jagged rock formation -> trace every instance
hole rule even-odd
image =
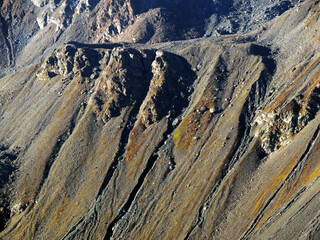
[[[8,61],[1,61],[0,73],[4,71],[3,67],[12,66],[26,66],[40,60],[51,52],[61,44],[72,41],[92,43],[119,42],[128,42],[151,43],[213,36],[247,31],[258,28],[261,24],[272,19],[297,4],[300,0],[254,0],[250,1],[234,0],[223,1],[217,0],[200,0],[196,2],[189,0],[162,1],[154,0],[150,1],[140,0],[45,0],[5,0],[0,3],[0,38],[1,54]]]
[[[320,1],[307,0],[252,32],[148,45],[129,43],[86,44],[71,42],[61,45],[51,52],[41,61],[0,79],[0,238],[7,239],[318,239],[320,234],[319,213],[320,174],[319,149],[320,68],[319,33]],[[110,37],[117,42],[122,38],[114,31],[135,31],[135,24],[147,24],[168,13],[168,8],[180,6],[180,1],[124,1],[73,1],[74,8],[69,9],[67,2],[33,0],[34,8],[48,20],[29,43],[53,31],[73,40],[71,28],[77,26],[77,15],[83,19],[94,11],[97,15],[96,22],[105,21],[102,25],[115,33]],[[0,36],[1,54],[9,56],[8,33],[2,29]],[[233,1],[234,6],[247,6],[244,1]],[[33,61],[34,57],[19,57],[18,61]],[[292,4],[288,1],[282,2],[286,7],[278,9],[280,13]],[[77,38],[90,40],[93,35],[81,35]],[[269,2],[261,0],[255,11]],[[108,6],[104,16],[98,9]],[[151,11],[154,15],[148,15],[149,8],[162,7]],[[15,20],[27,15],[17,13]],[[141,31],[144,41],[151,40]],[[269,8],[282,3],[275,1]],[[15,64],[7,60],[3,65]],[[212,1],[219,7],[220,1]],[[117,30],[118,23],[122,30]],[[135,19],[137,13],[141,18]],[[2,4],[13,4],[9,1]]]

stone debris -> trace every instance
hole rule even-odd
[[[26,205],[22,203],[18,203],[16,204],[12,207],[11,212],[14,214],[20,214],[26,209]]]

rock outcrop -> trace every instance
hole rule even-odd
[[[296,239],[319,239],[320,151],[320,100],[319,1],[244,1],[211,1],[205,14],[194,26],[191,22],[178,22],[180,11],[190,13],[193,5],[189,1],[130,1],[33,1],[17,7],[15,1],[3,1],[0,39],[1,53],[5,60],[1,66],[8,70],[9,65],[16,67],[14,73],[2,71],[0,90],[0,239]],[[36,30],[31,40],[8,47],[17,32],[9,27],[7,32],[2,27],[15,19],[25,19],[29,16],[47,16],[28,26]],[[250,32],[217,36],[208,28],[203,28],[204,21],[218,32],[246,31],[257,22],[261,23],[278,14],[281,16]],[[31,8],[8,18],[8,6],[21,8],[29,3]],[[259,17],[248,20],[246,15],[238,18],[233,17],[244,9]],[[240,21],[227,31],[225,20],[228,16]],[[160,41],[205,35],[213,37],[165,42]],[[199,13],[207,1],[201,0],[194,10]],[[112,41],[128,40],[132,43],[100,43],[106,40]],[[50,39],[52,46],[44,46],[42,39]],[[210,6],[214,6],[219,15],[210,11]],[[187,37],[192,27],[195,35]],[[174,31],[179,27],[186,35]],[[172,39],[167,35],[170,31],[175,33]],[[9,53],[13,49],[13,63]],[[33,50],[33,55],[22,55]],[[222,11],[229,3],[230,9]],[[89,25],[80,24],[84,19]],[[67,42],[56,47],[60,41]],[[170,11],[179,7],[179,12]],[[136,33],[140,25],[142,30]]]
[[[29,0],[25,1],[13,0],[6,0],[1,3],[0,20],[1,24],[0,33],[1,55],[7,61],[1,61],[1,67],[0,72],[4,72],[8,66],[14,67],[21,66],[26,66],[35,62],[39,62],[61,44],[71,41],[94,43],[119,42],[155,43],[159,42],[207,37],[247,31],[259,28],[262,24],[272,19],[301,2],[300,0],[279,0],[275,1],[267,0],[256,0],[249,3],[245,1],[222,1],[202,0],[195,2],[190,0],[186,1],[178,0],[174,1],[114,0],[116,1],[102,0],[89,1],[85,0]]]

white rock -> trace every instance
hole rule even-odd
[[[164,54],[165,53],[161,50],[157,50],[159,51],[156,51],[156,57],[162,57]]]
[[[47,4],[47,0],[31,0],[31,1],[34,5],[38,7],[42,7]]]
[[[26,207],[25,204],[22,203],[18,203],[16,204],[12,207],[11,212],[16,213],[14,214],[19,214],[23,212],[24,211]]]

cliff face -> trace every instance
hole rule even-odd
[[[0,40],[2,55],[6,53],[8,61],[1,61],[0,74],[8,67],[26,66],[35,62],[41,60],[61,44],[72,41],[91,43],[122,42],[153,43],[176,40],[191,39],[201,37],[207,37],[240,32],[245,32],[259,28],[261,24],[272,19],[297,4],[300,0],[263,0],[254,0],[250,1],[234,0],[223,1],[217,0],[200,0],[196,2],[189,0],[185,1],[179,0],[172,1],[118,0],[30,0],[25,1],[13,0],[5,0],[0,3],[1,28]]]
[[[21,51],[19,56],[11,63],[9,39],[15,33],[3,27],[10,22],[2,15],[0,38],[1,56],[7,56],[1,66],[34,63],[0,79],[0,238],[7,239],[319,239],[319,219],[320,167],[319,154],[320,92],[319,1],[305,1],[252,32],[180,41],[149,44],[125,43],[84,44],[73,41],[53,49],[39,45],[33,56],[22,55],[31,50],[32,44],[47,34],[54,45],[61,41],[50,37],[58,33],[60,39],[74,38],[78,32],[78,39],[95,42],[92,38],[115,31],[110,40],[119,41],[127,36],[125,31],[134,31],[138,25],[166,16],[170,24],[169,8],[178,8],[182,1],[70,1],[34,1],[31,10],[38,14],[47,14],[47,21],[37,32]],[[289,1],[258,2],[250,1],[258,5],[253,11],[266,4],[270,9],[277,4],[291,6]],[[84,32],[85,24],[76,31],[79,18],[86,19],[92,33]],[[24,12],[11,19],[20,19],[34,15]],[[161,22],[160,32],[175,26]],[[245,2],[229,1],[236,6],[246,7]],[[32,61],[36,57],[47,54],[39,63]],[[220,1],[209,1],[218,9]],[[205,1],[199,1],[199,6],[204,6]],[[106,25],[110,32],[102,30]],[[89,17],[94,13],[96,18]]]

